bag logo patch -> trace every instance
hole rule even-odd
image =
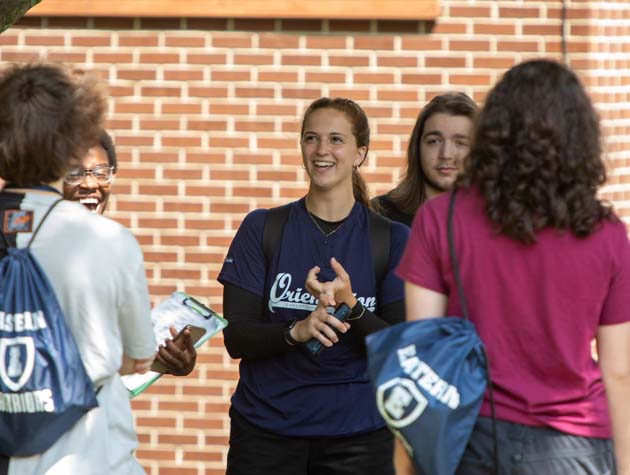
[[[33,372],[35,359],[35,347],[32,337],[17,337],[13,338],[4,338],[0,340],[0,377],[7,388],[13,391],[19,391],[29,380]]]
[[[29,210],[11,209],[13,210],[5,210],[4,214],[3,231],[4,233],[13,234],[23,232],[31,232],[33,227],[33,212]]]
[[[377,405],[380,413],[388,425],[398,429],[408,426],[421,416],[428,404],[428,400],[417,388],[415,382],[409,379],[396,377],[380,385],[377,390]]]

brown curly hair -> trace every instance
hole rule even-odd
[[[90,147],[97,143],[103,127],[105,107],[105,102],[94,77],[71,74],[64,66],[49,64],[13,65],[3,71],[0,77],[0,120],[0,176],[13,186],[30,186],[51,183],[63,177],[70,166],[80,160]]]
[[[590,100],[576,75],[567,67],[552,60],[532,60],[520,64],[510,69],[491,91],[479,116],[465,175],[457,185],[477,185],[485,199],[487,215],[502,233],[524,243],[536,242],[536,231],[548,227],[569,231],[578,237],[588,236],[603,219],[613,217],[610,205],[597,199],[597,189],[605,182],[606,174],[601,155],[599,120]]]

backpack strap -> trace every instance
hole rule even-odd
[[[377,294],[380,294],[380,288],[386,274],[389,260],[391,237],[391,221],[368,208],[369,224],[369,234],[370,246],[372,257]]]
[[[450,258],[451,258],[451,266],[453,271],[462,310],[465,319],[469,320],[468,308],[455,248],[454,227],[454,212],[457,189],[454,189],[451,193],[448,211],[447,235]],[[500,464],[496,420],[496,413],[493,386],[487,353],[485,346],[483,346],[484,357],[488,380],[488,388],[491,411],[492,434],[493,438],[494,464],[494,471],[495,475],[500,473],[499,468]]]
[[[463,315],[466,320],[469,320],[469,316],[467,302],[462,281],[455,248],[454,229],[453,219],[457,189],[454,189],[451,193],[448,210],[448,215],[447,234],[449,251],[452,269],[454,274],[455,282],[456,280],[457,291],[462,309]]]
[[[268,268],[281,241],[284,226],[288,220],[289,210],[289,204],[280,206],[269,209],[265,221],[263,229],[262,248],[266,264]]]
[[[380,287],[385,277],[388,265],[389,259],[391,236],[390,226],[391,222],[386,218],[369,209],[368,208],[370,250],[371,250],[377,293],[380,293]],[[263,229],[262,248],[267,268],[269,266],[281,240],[284,226],[288,220],[289,210],[289,204],[269,209],[265,221]]]
[[[62,201],[63,201],[63,198],[59,198],[54,202],[46,212],[35,230],[32,235],[26,247],[28,249],[31,245],[46,219],[47,219],[51,212],[56,206],[58,204]]]
[[[9,242],[5,234],[2,230],[2,226],[0,226],[0,237],[1,237],[4,244],[4,247],[0,248],[3,251],[8,249],[11,247]]]
[[[60,202],[64,200],[60,197],[51,205],[42,218],[36,229],[34,230],[32,235],[26,247],[28,249],[31,245],[34,239],[38,233],[41,227],[53,209]],[[11,247],[5,235],[0,227],[0,236],[4,244],[3,250]]]

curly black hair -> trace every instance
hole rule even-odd
[[[0,116],[0,175],[14,186],[30,186],[54,182],[61,178],[74,163],[78,163],[91,145],[97,142],[104,122],[105,102],[97,79],[88,75],[81,76],[60,65],[52,64],[28,64],[12,66],[3,70],[0,76],[0,108],[3,112]]]
[[[536,242],[536,231],[549,227],[569,231],[578,237],[588,236],[603,219],[612,219],[611,206],[597,198],[598,188],[605,182],[606,176],[600,141],[599,120],[588,96],[576,75],[568,67],[551,60],[531,60],[517,65],[509,70],[491,91],[479,116],[465,175],[458,185],[477,185],[485,199],[487,215],[502,233],[526,244]]]
[[[113,167],[113,172],[116,173],[117,171],[117,158],[115,146],[113,140],[110,135],[106,131],[102,131],[101,135],[100,135],[98,144],[105,150],[107,157],[109,165]]]

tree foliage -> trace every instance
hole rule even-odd
[[[0,0],[0,33],[4,31],[13,25],[17,21],[32,7],[41,2],[41,0]]]

